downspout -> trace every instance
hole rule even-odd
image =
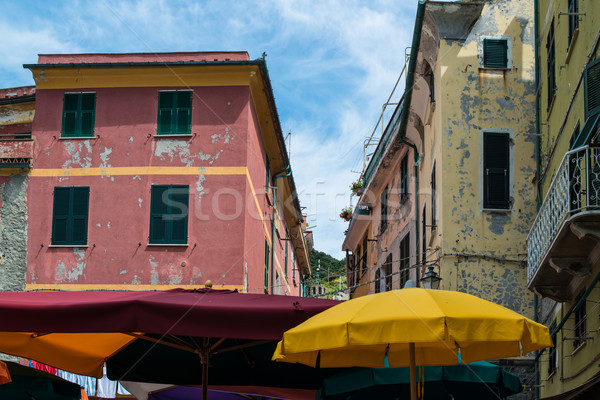
[[[272,242],[271,256],[270,287],[271,294],[274,294],[275,282],[275,235],[275,229],[276,207],[275,193],[276,179],[277,179],[291,176],[290,165],[289,163],[286,168],[274,174],[272,178],[272,189],[273,205],[271,234]],[[287,174],[279,176],[284,173],[287,172]]]
[[[407,72],[404,98],[401,111],[399,133],[398,137],[401,142],[413,149],[414,163],[415,191],[415,229],[416,243],[417,263],[418,259],[420,245],[419,224],[419,218],[420,214],[419,210],[418,193],[418,168],[420,157],[417,147],[413,144],[406,141],[405,138],[406,127],[408,123],[408,116],[412,95],[416,65],[416,60],[418,55],[426,0],[419,0],[411,48],[411,52]],[[416,280],[417,286],[419,281],[419,270],[417,267],[416,272]]]
[[[534,43],[535,65],[535,75],[536,97],[535,103],[536,113],[536,145],[535,149],[536,167],[536,193],[537,209],[539,213],[541,206],[541,184],[540,179],[541,173],[540,156],[541,152],[540,121],[540,91],[539,93],[540,83],[539,47],[538,34],[539,26],[538,9],[539,5],[538,0],[534,0]],[[536,356],[534,366],[534,387],[535,393],[534,398],[539,398],[540,372],[540,362],[538,354],[540,352],[536,350]],[[540,317],[538,309],[539,307],[539,300],[537,294],[534,293],[534,321],[539,322]]]

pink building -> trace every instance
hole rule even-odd
[[[84,290],[89,289],[164,289],[174,287],[200,287],[210,280],[214,287],[283,294],[299,294],[303,278],[311,273],[304,225],[264,58],[250,61],[247,52],[215,53],[112,54],[40,55],[38,64],[24,66],[32,71],[36,86],[35,113],[32,129],[34,156],[27,177],[27,262],[26,289]]]

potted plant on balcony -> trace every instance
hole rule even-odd
[[[352,207],[347,207],[343,209],[342,210],[340,214],[340,218],[345,219],[343,220],[349,221],[352,217],[353,211]]]
[[[361,196],[363,192],[364,184],[361,178],[351,184],[350,187],[351,190],[353,195]]]

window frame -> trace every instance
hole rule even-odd
[[[408,154],[405,154],[401,161],[400,170],[400,203],[404,203],[409,197],[408,187],[409,183],[408,164]]]
[[[193,107],[193,90],[158,90],[157,119],[156,136],[159,137],[186,136],[191,136],[191,122]],[[185,132],[178,130],[179,111],[187,108],[187,128]],[[170,130],[167,132],[162,130],[162,112],[170,112]],[[170,107],[161,107],[161,103],[166,100],[162,100],[162,95],[165,95],[172,92],[175,96],[173,100],[173,105]],[[189,95],[189,107],[178,107],[178,96],[185,93]]]
[[[384,233],[388,225],[388,218],[389,212],[388,214],[389,192],[389,186],[386,186],[382,192],[380,196],[380,205],[381,209],[380,218],[380,233]]]
[[[63,101],[61,125],[61,139],[90,138],[95,137],[95,117],[97,97],[96,92],[65,92],[63,95]],[[83,97],[93,95],[93,106],[91,110],[83,109]],[[74,114],[73,127],[73,134],[68,134],[66,133],[68,114]],[[84,133],[84,114],[91,114],[90,127],[90,133]],[[68,97],[76,97],[76,102],[77,104],[75,109],[67,109],[66,106]]]
[[[89,198],[90,190],[89,186],[56,186],[53,192],[53,206],[51,236],[51,246],[65,246],[74,247],[87,246],[89,214]],[[66,214],[57,212],[58,205],[57,202],[57,191],[68,191],[68,209]],[[75,192],[81,193],[85,193],[85,215],[82,213],[75,213]],[[77,220],[83,220],[83,238],[74,238],[75,230],[74,225]],[[57,240],[57,232],[59,228],[58,220],[65,220],[64,240]]]
[[[486,128],[484,129],[480,129],[480,146],[479,153],[480,157],[479,180],[479,207],[480,211],[486,211],[512,213],[513,209],[514,187],[514,175],[515,171],[514,164],[514,130],[505,128]],[[487,205],[485,199],[485,181],[485,168],[486,164],[485,159],[485,134],[507,135],[508,157],[508,161],[507,182],[508,188],[506,193],[507,197],[506,208],[500,208]]]
[[[483,69],[500,70],[508,70],[512,69],[513,65],[512,44],[512,37],[507,35],[485,35],[480,38],[477,44],[478,48],[479,58],[479,68]],[[503,40],[506,45],[506,62],[505,66],[500,66],[488,65],[486,62],[486,43],[490,43],[490,41],[498,42]]]
[[[148,243],[151,245],[167,246],[174,245],[188,245],[189,219],[189,185],[162,185],[158,184],[151,187],[150,216]],[[184,204],[186,212],[183,224],[182,232],[184,235],[184,239],[173,239],[174,228],[172,220],[174,220],[177,215],[172,212],[177,210],[176,205],[174,208],[174,203],[179,202],[180,198],[175,202],[171,197],[173,190],[186,189],[185,199],[186,203]],[[167,189],[167,200],[165,212],[157,212],[155,201],[156,197],[155,190]],[[157,239],[154,235],[158,229],[155,221],[158,217],[165,221],[163,233],[164,233],[163,239]]]
[[[399,261],[400,290],[402,289],[406,283],[410,278],[410,232],[404,236],[400,242]]]
[[[567,0],[568,24],[568,44],[567,48],[570,50],[575,38],[577,37],[577,33],[579,30],[579,15],[575,15],[579,13],[579,0]]]
[[[575,309],[573,311],[574,320],[573,331],[575,339],[573,341],[573,350],[575,350],[586,343],[587,329],[587,313],[586,300],[584,299],[579,306]],[[582,299],[583,293],[575,299],[575,305]]]
[[[435,160],[432,167],[431,178],[431,222],[432,230],[437,229],[437,193],[436,170],[436,163]]]
[[[551,21],[546,41],[546,56],[547,79],[546,83],[547,95],[547,112],[549,113],[552,107],[557,90],[556,79],[556,68],[555,35],[554,16]]]
[[[590,109],[590,103],[589,99],[590,95],[590,84],[589,71],[593,69],[597,69],[599,70],[595,88],[598,93],[598,97],[600,97],[600,57],[586,65],[584,75],[584,86],[585,116],[586,120],[594,116],[600,112],[600,100],[596,102],[599,104]]]

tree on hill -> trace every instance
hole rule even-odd
[[[341,275],[345,284],[346,268],[346,259],[338,260],[327,254],[318,250],[312,249],[309,256],[312,271],[312,275],[308,279],[308,283],[317,283],[317,275],[321,284],[330,283],[339,280]]]

